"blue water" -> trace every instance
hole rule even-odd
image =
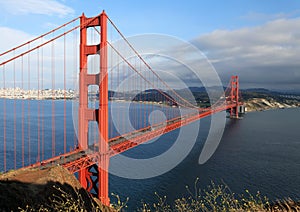
[[[289,197],[300,200],[300,127],[300,108],[295,109],[275,110],[247,113],[243,120],[227,120],[226,128],[222,140],[215,153],[208,162],[202,165],[198,164],[199,155],[206,137],[210,120],[207,118],[201,120],[200,131],[196,144],[186,159],[175,168],[167,173],[155,178],[144,180],[133,180],[121,178],[114,176],[110,176],[110,191],[119,194],[124,198],[129,196],[129,210],[135,210],[138,204],[140,207],[142,200],[149,203],[157,201],[155,191],[161,196],[167,196],[168,201],[171,202],[175,199],[188,194],[186,189],[186,185],[192,188],[197,177],[199,177],[198,187],[203,189],[213,181],[216,183],[226,183],[234,193],[244,193],[246,188],[253,193],[260,192],[268,197],[272,200]],[[170,142],[179,134],[177,130],[165,135],[159,140],[156,148],[168,145],[163,142]],[[147,152],[146,147],[142,146],[127,153],[135,154]]]
[[[167,196],[169,203],[177,198],[187,194],[186,185],[193,187],[196,178],[199,177],[198,188],[204,188],[212,182],[225,182],[234,193],[242,193],[246,188],[254,193],[258,191],[272,199],[289,197],[300,200],[300,127],[300,108],[295,109],[275,110],[247,113],[243,120],[227,120],[225,131],[219,146],[211,158],[203,165],[198,164],[199,156],[209,130],[210,118],[201,119],[197,140],[191,152],[182,162],[173,169],[164,174],[153,178],[140,180],[128,179],[110,174],[109,185],[110,192],[119,194],[122,199],[129,197],[128,211],[134,210],[144,201],[150,203],[156,201],[155,191],[161,196]],[[15,116],[18,121],[17,130],[21,131],[22,109],[22,102],[24,106],[24,114],[30,109],[30,115],[23,116],[24,124],[24,151],[25,165],[37,161],[37,153],[28,158],[28,128],[30,128],[30,144],[31,152],[37,151],[38,121],[40,128],[43,119],[45,132],[44,136],[45,142],[44,146],[45,158],[51,157],[52,135],[56,138],[56,154],[64,151],[63,141],[64,105],[66,103],[66,117],[67,127],[66,140],[67,150],[74,147],[77,142],[73,127],[72,112],[72,101],[55,101],[54,106],[51,101],[27,101],[0,100],[0,169],[3,170],[3,108],[5,102],[6,110],[7,157],[14,158],[14,128],[10,127],[14,122],[14,111],[18,111]],[[173,146],[176,139],[179,135],[180,130],[176,130],[160,137],[157,141],[142,145],[123,154],[127,157],[145,159],[161,155]],[[54,108],[56,112],[55,121],[55,134],[51,128],[53,120],[48,112]],[[188,132],[192,133],[198,127],[199,121],[183,128]],[[17,159],[22,157],[21,145],[17,145]],[[7,165],[8,169],[14,168],[13,160],[8,160]],[[19,132],[16,139],[17,143],[21,142],[22,136]],[[160,111],[167,110],[156,106],[151,109]],[[144,108],[136,104],[132,106],[136,110]],[[125,170],[133,174],[137,170],[133,168]],[[40,107],[40,119],[35,115]],[[17,162],[17,167],[21,166],[21,162]],[[144,167],[146,171],[152,167]],[[163,163],[169,163],[168,158]],[[160,120],[159,113],[156,119]]]
[[[74,149],[77,144],[77,140],[74,136],[74,132],[72,114],[71,101],[66,101],[66,110],[64,114],[64,101],[59,100],[55,101],[18,100],[17,100],[0,99],[0,161],[1,159],[0,170],[4,170],[3,159],[3,152],[4,148],[3,144],[4,138],[4,130],[6,133],[6,140],[7,170],[15,168],[14,161],[15,156],[14,149],[16,142],[16,157],[17,161],[16,168],[22,167],[22,157],[24,157],[24,165],[26,166],[41,160],[49,158],[52,156],[52,149],[54,149],[54,155],[64,153],[64,121],[66,121],[66,150]],[[40,140],[40,154],[38,158],[38,140]],[[52,116],[52,109],[55,113],[55,116]],[[22,142],[24,142],[24,150],[22,147]],[[4,124],[4,118],[6,121]]]
[[[27,166],[42,160],[64,153],[76,148],[78,143],[77,139],[78,113],[78,102],[59,100],[44,100],[40,101],[34,100],[20,100],[0,99],[0,159],[3,160],[4,146],[6,142],[6,158],[7,156],[6,170],[8,170],[22,167],[22,165]],[[179,112],[177,108],[173,108],[155,105],[123,102],[109,104],[109,136],[110,138],[125,134],[137,129],[149,126],[150,123],[154,124],[178,116]],[[98,141],[97,124],[90,122],[89,127],[89,144]],[[4,171],[4,163],[0,162],[0,170]],[[180,114],[184,114],[189,111],[184,110]],[[24,158],[24,164],[22,164],[22,158]],[[16,167],[13,161],[17,161]],[[6,141],[4,143],[4,136]],[[156,111],[156,113],[151,112]]]

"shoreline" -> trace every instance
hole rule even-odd
[[[254,98],[245,102],[244,104],[246,108],[246,112],[257,112],[275,109],[282,109],[295,108],[300,107],[300,102],[295,100],[291,100],[285,99],[280,101],[280,102],[272,98],[271,99],[261,98]]]
[[[79,98],[73,90],[60,90],[62,89],[54,90],[49,89],[41,90],[33,90],[25,91],[19,88],[14,89],[0,89],[0,99],[14,101],[18,100],[25,101],[23,100],[44,101],[73,101]],[[266,97],[260,98],[254,97],[256,98],[251,98],[245,101],[244,104],[246,108],[246,113],[251,112],[258,112],[276,109],[282,109],[295,108],[300,107],[300,100],[296,99]],[[169,108],[176,107],[176,106],[169,105],[164,102],[146,101],[138,101],[122,99],[114,99],[112,98],[108,100],[112,103],[116,102],[125,103],[143,104]],[[89,102],[97,101],[97,98],[90,96]]]
[[[260,109],[248,110],[247,109],[246,114],[248,113],[259,112],[261,112],[273,110],[282,110],[291,109],[300,108],[300,106],[292,106],[283,108],[276,107],[264,109]]]

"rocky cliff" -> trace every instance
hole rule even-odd
[[[57,165],[56,167],[44,169],[20,169],[15,171],[11,171],[0,175],[0,211],[109,211],[116,211],[108,207],[103,206],[98,200],[91,197],[81,186],[75,177],[62,167]]]
[[[291,100],[289,102],[288,100],[284,101],[279,101],[272,98],[253,98],[251,99],[247,99],[249,100],[245,101],[246,110],[247,112],[254,111],[260,111],[272,109],[283,109],[287,108],[300,107],[300,102]]]

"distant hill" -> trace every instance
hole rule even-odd
[[[202,87],[190,87],[182,89],[178,89],[175,91],[188,91],[193,93],[198,92],[207,92],[207,90],[214,91],[214,90],[219,91],[220,91],[220,88],[224,90],[227,88],[223,87],[224,88],[217,86],[213,86],[208,88]]]
[[[187,89],[191,92],[206,92],[206,91],[205,87],[190,87]]]
[[[248,89],[241,89],[241,91],[256,92],[266,93],[273,92],[269,90],[264,88],[250,88]]]
[[[161,91],[154,89],[149,89],[142,92],[140,92],[134,96],[133,101],[141,101],[146,102],[144,101],[157,102],[161,102],[168,105],[173,106],[177,106],[176,101],[172,96],[167,93],[163,91]]]
[[[157,102],[162,104],[166,104],[172,106],[179,106],[173,103],[177,100],[172,91],[160,91],[156,89],[148,89],[143,91],[131,91],[121,92],[109,91],[109,98],[112,100],[140,101],[145,102]],[[251,88],[247,89],[241,89],[241,93],[242,101],[247,102],[257,98],[264,99],[267,101],[276,102],[279,104],[293,105],[297,105],[300,100],[300,95],[270,90],[263,88]],[[211,105],[211,101],[213,102],[218,100],[220,96],[220,87],[211,87],[207,89],[205,87],[188,87],[190,88],[178,89],[174,91],[178,94],[185,99],[190,102],[196,104],[200,107],[208,107]],[[212,98],[216,98],[211,100],[206,91],[208,90],[213,93]],[[227,88],[223,87],[223,91]]]
[[[241,89],[242,94],[243,92],[247,92],[260,93],[267,94],[278,95],[282,94],[281,92],[269,90],[264,88],[252,88],[248,89]]]

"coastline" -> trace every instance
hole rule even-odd
[[[276,109],[281,109],[296,108],[300,107],[300,102],[298,101],[294,101],[290,100],[290,101],[287,100],[283,102],[284,101],[280,101],[280,102],[273,99],[270,99],[268,100],[264,98],[254,98],[245,102],[246,112],[255,112],[271,110]]]
[[[74,90],[70,89],[66,90],[60,89],[50,89],[36,90],[34,89],[30,90],[26,90],[19,88],[0,88],[0,99],[19,100],[56,100],[73,100],[78,98],[77,94]],[[246,108],[246,112],[260,111],[264,111],[272,109],[278,109],[295,108],[300,107],[300,99],[293,97],[279,95],[266,95],[262,96],[257,94],[252,96],[252,94],[247,98],[245,99],[244,104]],[[110,98],[109,101],[114,102],[127,102],[145,104],[149,104],[158,106],[163,107],[172,107],[172,105],[169,105],[163,102],[147,101],[128,101],[128,99],[120,98]],[[92,94],[89,97],[91,101],[95,98]]]

